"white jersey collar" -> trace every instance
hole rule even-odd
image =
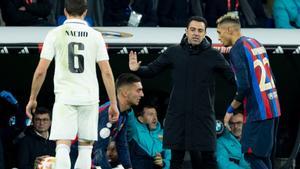
[[[88,25],[86,21],[79,19],[68,19],[64,21],[64,24],[73,23],[77,24],[81,24]]]

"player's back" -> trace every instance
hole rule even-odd
[[[102,60],[108,60],[108,57],[104,42],[101,34],[85,24],[84,20],[72,19],[66,21],[63,25],[56,28],[47,35],[51,37],[52,37],[53,54],[55,55],[55,71],[54,80],[56,100],[66,104],[79,105],[94,104],[92,103],[98,102],[99,98],[98,83],[96,73],[96,62]],[[52,46],[45,44],[47,48]],[[51,44],[51,39],[49,43]]]
[[[240,82],[243,84],[248,84],[250,89],[246,99],[244,103],[248,115],[246,116],[252,121],[269,119],[280,116],[281,113],[278,98],[276,87],[273,80],[273,76],[269,62],[267,53],[263,45],[262,45],[256,40],[252,38],[246,37],[241,37],[236,43],[234,47],[242,49],[245,57],[245,59],[241,59],[245,64],[247,68],[247,78],[243,77],[245,82]],[[233,58],[238,59],[238,56]]]

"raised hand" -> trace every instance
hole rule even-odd
[[[140,67],[141,61],[138,61],[137,58],[137,53],[132,51],[130,51],[129,56],[129,67],[131,71],[137,71]]]

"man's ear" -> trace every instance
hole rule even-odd
[[[143,123],[144,123],[144,118],[140,115],[139,114],[138,119],[139,121]]]
[[[122,86],[124,87],[119,88],[119,92],[123,97],[127,97],[128,95],[128,88],[127,90],[126,86]]]
[[[64,14],[67,18],[69,14],[68,13],[66,10],[66,8],[64,8]]]
[[[121,87],[118,92],[121,96],[125,97],[126,93],[125,92]]]
[[[86,9],[82,16],[84,19],[86,17],[87,13],[88,10]]]

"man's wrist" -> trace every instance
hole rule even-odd
[[[235,110],[232,106],[231,104],[226,111],[228,113],[234,113]]]

